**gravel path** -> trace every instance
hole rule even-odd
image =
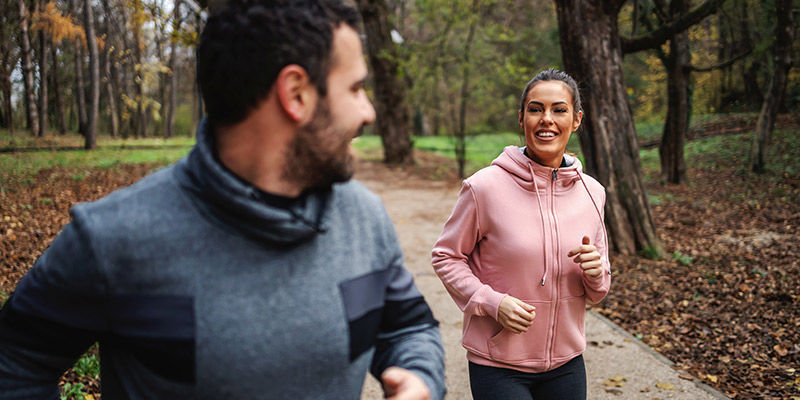
[[[355,177],[381,197],[392,219],[405,255],[406,267],[413,273],[416,283],[430,305],[436,318],[440,321],[445,351],[448,399],[470,399],[465,350],[460,346],[462,316],[430,266],[430,252],[456,200],[461,183],[450,181],[434,181],[423,179],[401,170],[391,170],[380,164],[360,163]],[[589,311],[586,318],[587,348],[585,353],[590,399],[681,399],[694,400],[727,398],[706,386],[681,378],[679,372],[671,368],[668,361],[620,328],[598,314]],[[368,375],[361,400],[382,399],[382,393],[376,380]]]

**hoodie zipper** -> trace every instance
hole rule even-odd
[[[551,283],[555,296],[552,303],[551,315],[550,338],[546,367],[549,371],[552,365],[553,351],[555,339],[555,329],[558,310],[559,288],[558,284],[561,271],[558,250],[560,242],[558,235],[557,217],[555,211],[555,200],[554,195],[556,183],[558,176],[558,168],[554,168],[552,173],[552,177],[550,195],[551,228],[550,230],[553,237],[552,243],[555,249],[555,254],[552,271],[553,277]]]

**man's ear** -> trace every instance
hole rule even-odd
[[[313,115],[315,109],[318,96],[317,90],[310,80],[308,74],[304,68],[296,64],[292,64],[284,67],[279,73],[275,82],[275,88],[277,93],[277,97],[282,109],[291,120],[297,123],[304,123],[310,120]]]

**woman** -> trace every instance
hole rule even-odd
[[[583,115],[577,83],[564,72],[550,69],[540,73],[528,83],[522,94],[519,112],[519,124],[525,136],[526,147],[508,146],[491,164],[464,181],[457,203],[433,250],[433,267],[454,300],[464,313],[463,345],[467,350],[472,395],[476,399],[586,399],[586,378],[582,355],[585,348],[584,319],[586,301],[596,303],[603,299],[610,287],[610,273],[603,220],[604,188],[596,180],[582,173],[580,161],[564,152],[570,135],[578,129]]]

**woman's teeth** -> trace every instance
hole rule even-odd
[[[540,137],[552,137],[557,135],[553,132],[549,132],[545,131],[546,132],[537,132],[537,134],[536,135]]]

